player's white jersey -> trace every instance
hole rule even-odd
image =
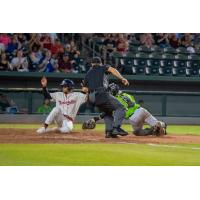
[[[87,95],[80,92],[72,92],[68,94],[67,95],[62,92],[53,92],[55,93],[50,93],[51,98],[56,102],[56,107],[60,107],[63,115],[67,115],[68,116],[74,120],[76,116],[79,109],[80,105],[86,102],[87,100]]]

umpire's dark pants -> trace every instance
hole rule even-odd
[[[89,101],[93,104],[99,108],[100,112],[104,112],[105,113],[105,117],[104,118],[106,131],[110,131],[111,130],[115,127],[120,127],[125,116],[125,109],[123,105],[113,96],[108,92],[105,90],[101,90],[103,91],[95,91],[89,94]]]

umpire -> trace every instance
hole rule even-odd
[[[92,67],[90,69],[87,73],[84,80],[84,87],[88,88],[89,94],[89,100],[93,105],[98,107],[100,111],[105,113],[104,122],[105,120],[105,137],[108,138],[116,138],[118,135],[125,136],[129,134],[121,128],[122,122],[124,118],[125,114],[125,109],[119,101],[113,96],[109,93],[108,86],[109,86],[108,75],[110,73],[112,74],[119,79],[120,79],[123,84],[127,86],[129,85],[129,82],[124,78],[122,76],[116,69],[110,66],[102,64],[101,58],[97,57],[94,57],[91,62]]]

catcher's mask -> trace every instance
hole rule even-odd
[[[118,94],[119,90],[119,86],[117,84],[113,83],[109,84],[109,90],[113,96],[116,96]]]

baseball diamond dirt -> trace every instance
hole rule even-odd
[[[93,130],[81,131],[75,131],[71,133],[67,134],[53,133],[40,134],[36,134],[35,129],[26,129],[6,128],[2,128],[0,131],[0,143],[28,144],[32,143],[33,144],[47,144],[51,143],[64,144],[70,144],[79,143],[77,144],[86,143],[117,143],[115,144],[131,143],[146,144],[144,143],[161,144],[195,144],[200,143],[200,136],[196,135],[178,135],[172,134],[160,137],[150,136],[135,136],[131,134],[125,137],[121,137],[112,139],[105,139],[103,132]]]

